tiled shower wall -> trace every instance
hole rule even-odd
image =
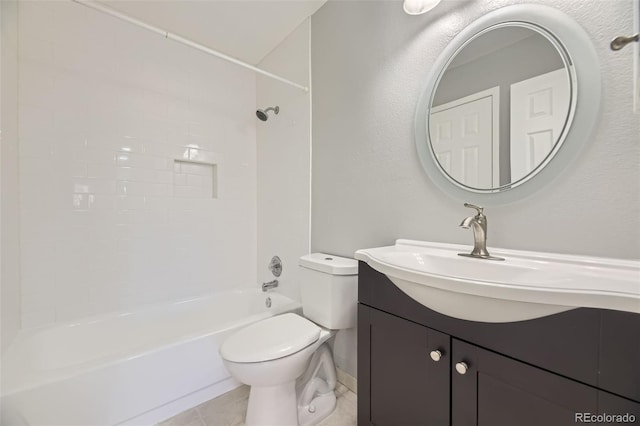
[[[17,58],[18,35],[17,30],[17,2],[13,0],[2,0],[0,4],[0,88],[0,130],[1,134],[0,155],[0,216],[1,220],[0,229],[1,242],[0,249],[0,354],[5,352],[20,328],[20,307],[19,246],[19,214],[18,169],[17,112],[18,94],[16,81],[18,69]]]
[[[257,200],[258,218],[257,275],[260,282],[270,281],[274,278],[267,266],[272,256],[277,255],[281,258],[283,265],[278,291],[297,300],[301,300],[298,262],[300,257],[309,253],[310,205],[310,94],[260,75],[257,80],[257,101],[260,108],[277,105],[280,109],[278,116],[271,112],[268,121],[257,123],[258,195]],[[306,86],[310,84],[309,54],[309,20],[305,20],[259,63],[261,68],[290,79]]]
[[[21,217],[22,327],[28,327],[148,304],[181,299],[222,290],[255,285],[256,207],[255,74],[121,21],[68,1],[44,2],[21,1],[19,5],[19,128]]]

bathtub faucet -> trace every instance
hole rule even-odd
[[[266,282],[262,284],[262,290],[263,292],[267,292],[267,291],[275,288],[278,287],[278,280],[276,279],[273,280],[269,282]]]

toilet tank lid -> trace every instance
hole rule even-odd
[[[322,253],[311,253],[300,258],[299,265],[306,268],[334,275],[358,275],[358,261],[354,259],[348,258]]]

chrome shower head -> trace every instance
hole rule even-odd
[[[256,112],[256,116],[262,121],[267,121],[268,117],[268,112],[273,110],[276,115],[279,113],[279,106],[274,106],[276,107],[270,107],[266,109],[258,109]]]

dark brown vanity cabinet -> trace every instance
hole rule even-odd
[[[548,426],[581,424],[575,413],[585,416],[631,414],[640,426],[640,315],[590,309],[579,309],[535,320],[501,324],[470,322],[441,315],[417,303],[403,293],[385,277],[361,262],[359,276],[358,337],[358,424],[380,426],[425,425]]]
[[[575,425],[575,413],[597,413],[597,390],[588,386],[478,347],[454,339],[453,344],[452,361],[462,360],[455,364],[465,363],[467,369],[461,369],[457,364],[452,375],[452,425],[492,425],[496,426],[531,425]]]

